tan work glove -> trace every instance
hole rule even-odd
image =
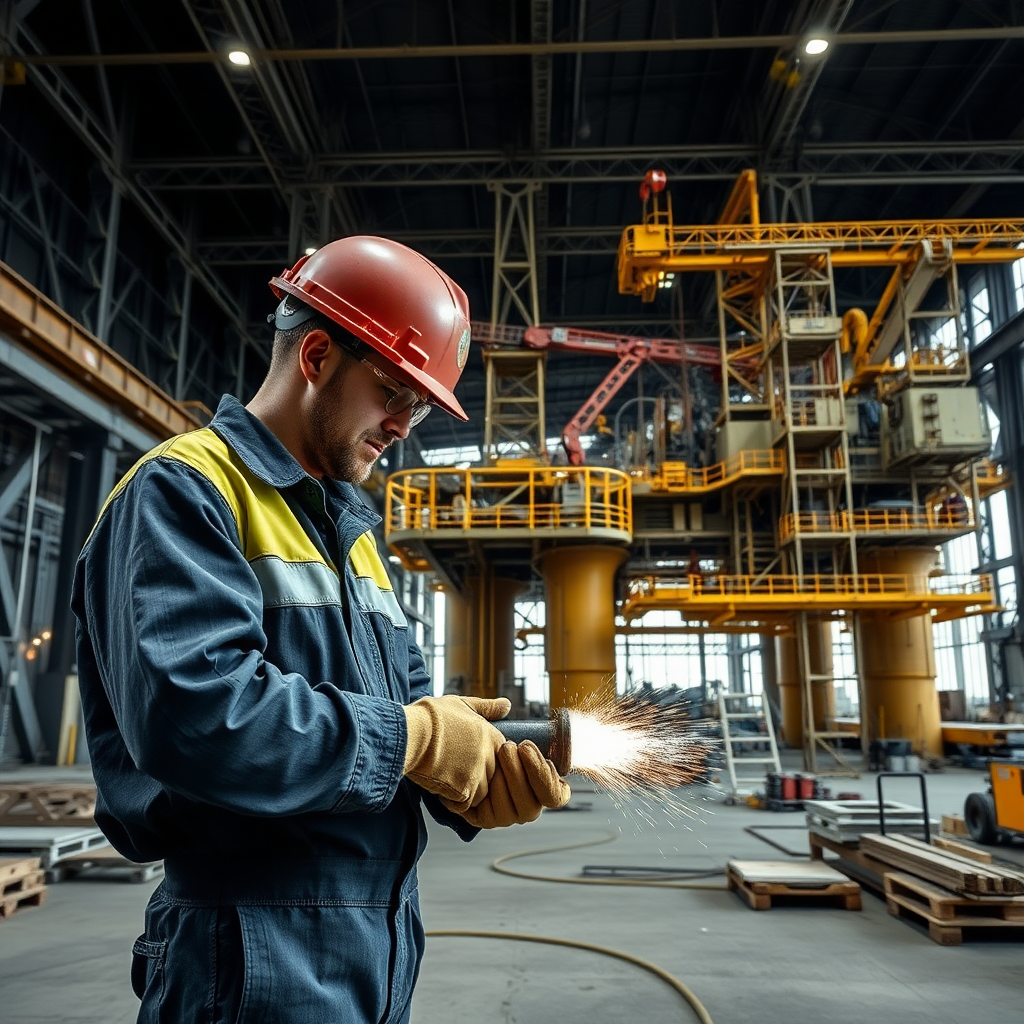
[[[559,775],[553,763],[545,757],[534,743],[528,740],[519,744],[509,741],[504,743],[498,751],[498,762],[487,795],[477,806],[458,812],[472,825],[486,829],[509,826],[536,820],[544,808],[561,808],[567,803],[571,795],[570,787]],[[453,810],[458,809],[442,800]]]
[[[490,699],[448,695],[437,698],[427,697],[403,707],[407,719],[408,739],[403,773],[422,788],[443,798],[450,808],[460,813],[476,806],[486,797],[491,777],[495,774],[495,754],[505,741],[503,735],[489,723],[507,716],[511,706],[506,698]]]

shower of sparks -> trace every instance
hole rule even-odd
[[[704,724],[690,717],[688,706],[681,703],[662,705],[628,696],[612,700],[592,700],[569,710],[572,770],[584,776],[611,795],[616,806],[627,800],[632,813],[654,828],[658,811],[667,811],[671,817],[699,817],[694,808],[671,791],[706,778],[717,764],[721,744],[704,734]]]

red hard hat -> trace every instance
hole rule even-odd
[[[401,370],[404,376],[422,387],[439,407],[462,420],[469,419],[452,392],[467,362],[470,339],[469,309],[466,294],[446,274],[419,253],[395,241],[375,236],[350,236],[330,242],[270,280],[270,287],[281,300],[288,294],[329,317]]]

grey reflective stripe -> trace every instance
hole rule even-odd
[[[360,606],[365,610],[383,613],[389,618],[397,628],[407,628],[408,624],[394,591],[388,590],[381,590],[373,579],[369,577],[356,577],[355,582],[356,595]]]
[[[341,606],[339,577],[323,562],[287,562],[276,556],[267,556],[253,560],[250,565],[256,575],[263,593],[264,608],[296,606]]]

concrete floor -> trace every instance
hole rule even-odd
[[[786,856],[743,830],[749,825],[802,825],[802,813],[772,813],[722,805],[696,789],[689,797],[699,821],[659,812],[654,826],[580,785],[567,812],[547,813],[538,823],[484,834],[468,845],[436,826],[421,868],[421,898],[427,930],[468,929],[556,937],[609,947],[651,962],[681,980],[703,1002],[715,1024],[863,1024],[870,1021],[933,1024],[978,1020],[988,1024],[1021,1024],[1024,987],[1024,941],[968,941],[960,947],[939,947],[921,930],[888,916],[884,902],[866,893],[862,913],[818,907],[782,907],[755,913],[729,891],[560,884],[509,877],[489,869],[493,859],[515,852],[615,839],[603,845],[535,854],[506,864],[511,870],[577,879],[584,864],[703,868],[723,865],[728,858],[776,860]],[[413,1012],[413,1024],[557,1024],[618,1022],[637,1018],[653,1024],[697,1020],[675,989],[641,967],[593,952],[531,942],[430,936]],[[143,908],[157,881],[143,884],[82,879],[52,885],[46,905],[0,922],[0,1019],[6,1024],[112,1024],[135,1020],[136,1003],[128,984],[129,948],[141,928]],[[983,773],[953,769],[927,776],[932,815],[961,812],[965,794],[983,787]],[[916,804],[916,783],[888,779],[885,797]],[[874,795],[874,777],[826,781],[834,788]],[[800,829],[768,833],[796,849],[806,848],[806,834]],[[1024,865],[1024,846],[998,851]]]

